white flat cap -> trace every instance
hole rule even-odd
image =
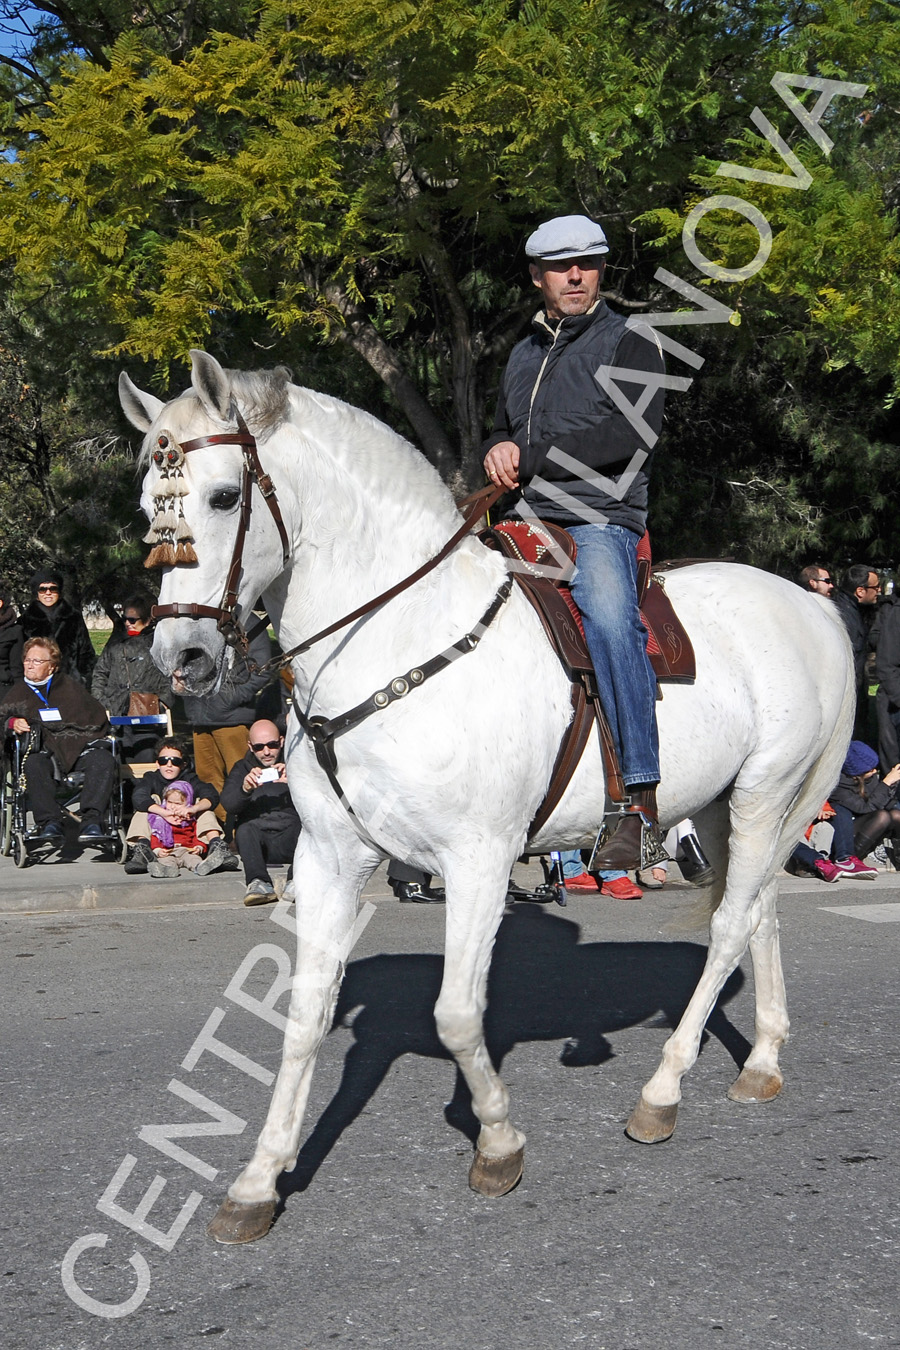
[[[527,240],[525,250],[529,257],[545,260],[559,260],[607,253],[609,249],[606,237],[600,225],[583,215],[567,215],[553,218],[538,227]]]

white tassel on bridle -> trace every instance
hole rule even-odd
[[[190,491],[183,472],[185,456],[182,449],[166,431],[157,436],[157,447],[152,454],[152,460],[160,472],[160,481],[154,496],[154,516],[144,542],[154,545],[145,562],[146,569],[198,562],[190,528],[184,516],[182,499]]]

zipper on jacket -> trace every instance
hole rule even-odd
[[[527,440],[530,447],[531,444],[531,426],[534,401],[546,367],[556,342],[561,332],[564,320],[561,318],[553,335],[552,340],[539,370],[531,393],[527,425]],[[543,316],[537,321],[550,332],[549,326]]]

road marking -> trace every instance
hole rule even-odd
[[[844,907],[820,907],[826,911],[875,923],[900,923],[900,903],[886,903],[884,904],[867,904]]]

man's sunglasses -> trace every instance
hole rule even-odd
[[[157,763],[161,765],[172,765],[181,766],[184,762],[182,758],[173,756],[158,756]]]
[[[250,749],[257,753],[267,749],[276,750],[281,749],[281,743],[279,739],[278,741],[271,741],[260,743],[250,743]]]
[[[824,584],[835,585],[833,578],[829,577],[820,577],[816,579],[819,583]]]

